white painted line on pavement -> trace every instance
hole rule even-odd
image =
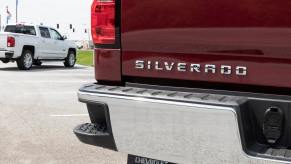
[[[21,93],[23,94],[19,96],[28,95],[42,95],[57,94],[77,94],[78,91],[77,90],[75,91],[66,91],[60,92],[62,91],[56,92],[51,91],[47,92],[49,91],[43,91],[33,92],[29,92]]]
[[[30,77],[31,76],[44,77],[42,76],[46,77],[59,76],[63,76],[67,78],[67,76],[72,77],[93,77],[94,75],[93,73],[81,74],[82,73],[78,74],[71,74],[61,73],[57,74],[55,73],[52,73],[48,74],[29,74]],[[27,77],[28,75],[26,74],[19,74],[16,76],[23,76]],[[1,76],[11,76],[11,74],[1,74]]]
[[[5,81],[5,83],[90,83],[91,82],[92,84],[92,81],[72,81],[74,80],[66,81],[40,81],[34,80],[36,81],[20,81],[22,82],[16,81]]]
[[[50,117],[80,117],[87,116],[90,114],[70,114],[66,115],[50,115]]]

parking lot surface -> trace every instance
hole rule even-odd
[[[126,164],[126,155],[87,145],[80,143],[71,130],[78,124],[89,122],[87,111],[85,104],[77,102],[77,90],[82,84],[94,82],[94,73],[93,68],[78,66],[72,69],[64,68],[62,63],[46,63],[41,67],[34,67],[29,71],[19,71],[15,63],[7,64],[0,63],[0,158],[0,163],[41,164],[122,164]]]

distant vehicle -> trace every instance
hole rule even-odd
[[[64,67],[74,67],[76,60],[76,46],[74,42],[68,41],[66,37],[61,35],[56,29],[50,27],[35,25],[15,24],[13,25],[7,25],[4,30],[4,32],[0,33],[0,59],[3,63],[7,63],[16,61],[17,65],[20,70],[29,70],[34,65],[41,66],[42,62],[47,60],[52,61],[64,61]]]

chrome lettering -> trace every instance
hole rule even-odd
[[[164,64],[167,71],[172,71],[175,64],[173,61],[170,65],[168,62],[165,62]]]
[[[155,62],[155,69],[158,70],[162,71],[163,69],[164,68],[160,67],[160,63],[159,62]]]
[[[147,65],[148,63],[147,68],[148,69],[150,70],[151,68],[151,61],[148,61]]]
[[[238,76],[247,76],[247,74],[248,70],[246,66],[238,66],[234,67],[227,65],[220,65],[219,67],[213,64],[204,64],[206,65],[188,63],[184,63],[166,62],[152,61],[136,60],[135,63],[135,69],[145,69],[149,70],[166,71],[190,72],[200,73],[204,73],[209,74],[209,73],[213,74],[230,75],[234,74]],[[204,67],[204,69],[201,68]]]
[[[209,73],[210,72],[214,74],[216,73],[216,66],[215,65],[207,64],[205,66],[205,73]]]
[[[246,76],[247,74],[247,67],[243,66],[237,66],[236,69],[236,75],[242,76]]]
[[[138,69],[144,69],[144,62],[145,61],[137,60],[135,64],[135,68]]]
[[[231,66],[223,65],[221,67],[221,74],[227,75],[231,75],[232,71],[232,67]]]
[[[186,72],[187,70],[186,71],[187,67],[187,64],[185,63],[178,63],[177,71],[178,70],[180,72]]]
[[[200,73],[201,72],[200,67],[201,69],[201,65],[199,64],[191,64],[190,69],[191,72],[195,72],[193,71]]]

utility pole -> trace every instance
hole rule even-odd
[[[0,33],[2,30],[2,18],[0,13]]]
[[[88,46],[89,50],[91,47],[91,43],[90,34],[91,36],[90,32],[90,28],[85,29],[87,30],[88,38]]]
[[[18,0],[16,0],[16,23],[18,23]]]
[[[6,25],[10,24],[9,23],[9,20],[11,16],[10,12],[9,11],[8,6],[6,6],[6,11],[8,15],[7,16],[6,21]],[[10,13],[10,17],[9,15]]]
[[[87,24],[83,24],[83,26],[84,26],[87,33],[88,39],[88,47],[90,50],[91,41],[91,37],[90,28],[88,28]]]

